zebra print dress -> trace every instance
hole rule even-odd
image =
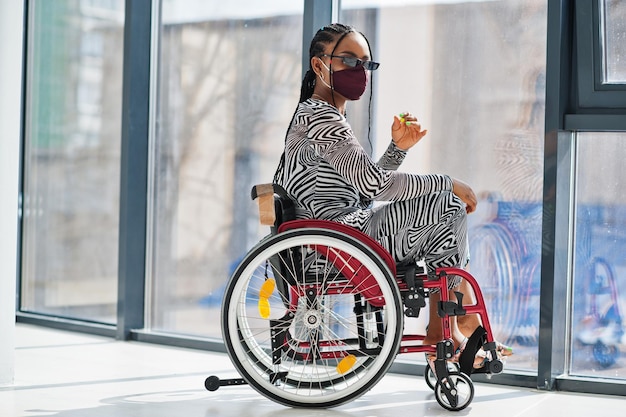
[[[295,201],[297,217],[331,220],[355,227],[376,239],[401,263],[424,261],[431,272],[437,267],[464,266],[468,259],[466,211],[463,202],[452,193],[452,180],[447,175],[419,175],[396,171],[407,154],[392,143],[376,164],[360,145],[344,116],[334,107],[323,101],[308,99],[299,105],[286,137],[284,166],[275,180],[282,185]],[[385,201],[389,203],[372,207],[370,201]],[[453,282],[451,288],[459,283]]]

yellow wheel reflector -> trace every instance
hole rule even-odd
[[[275,280],[272,278],[267,278],[259,290],[259,300],[258,307],[260,316],[265,319],[269,318],[270,314],[270,305],[269,300],[275,288]]]
[[[259,300],[258,307],[260,316],[265,319],[269,318],[270,314],[270,304],[268,299],[266,298],[260,298]]]
[[[357,358],[352,354],[350,354],[342,359],[338,364],[336,367],[337,372],[340,374],[344,374],[348,372],[355,365]]]
[[[264,298],[268,300],[271,296],[274,290],[275,286],[275,280],[272,278],[267,278],[261,287],[259,291],[259,296],[262,300]]]

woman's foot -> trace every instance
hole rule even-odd
[[[503,344],[497,341],[495,341],[496,345],[496,352],[500,355],[504,357],[507,357],[513,355],[513,348]]]
[[[486,361],[487,357],[486,353],[480,348],[476,353],[474,359],[473,368],[476,369],[483,367]],[[452,359],[453,362],[459,362],[462,354],[467,346],[468,338],[465,338],[459,345],[455,351],[455,354]]]

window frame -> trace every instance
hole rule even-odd
[[[571,258],[574,245],[572,222],[576,175],[576,132],[585,131],[614,132],[626,131],[626,83],[605,83],[600,29],[601,25],[600,0],[548,0],[548,31],[545,146],[544,153],[544,208],[543,226],[540,330],[537,389],[623,396],[623,383],[569,375],[568,340],[571,336],[569,322],[564,326],[564,320],[571,320]]]
[[[577,58],[575,63],[577,72],[578,96],[577,106],[581,109],[594,108],[619,109],[626,110],[626,83],[604,83],[603,47],[602,26],[601,0],[576,0],[576,10],[575,37]]]

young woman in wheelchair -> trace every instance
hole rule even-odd
[[[467,267],[469,260],[467,229],[467,215],[476,209],[477,199],[471,187],[463,182],[445,175],[421,175],[397,171],[409,150],[428,133],[414,115],[406,112],[394,117],[391,128],[391,142],[378,162],[374,162],[358,141],[345,117],[347,102],[359,99],[366,90],[371,72],[380,66],[373,60],[369,43],[365,36],[351,27],[341,24],[331,24],[319,30],[311,42],[309,54],[310,67],[303,80],[299,102],[286,134],[285,148],[273,182],[283,186],[295,202],[297,217],[330,220],[351,226],[373,237],[400,263],[414,263],[424,259],[429,273],[440,267]],[[475,315],[451,317],[450,326],[455,349],[461,351],[467,338],[480,323]],[[429,293],[430,317],[424,344],[435,344],[443,339],[442,323],[437,314],[438,292]],[[449,277],[449,291],[456,290],[471,298],[460,277]],[[510,350],[499,344],[499,351],[506,355]],[[372,207],[372,201],[383,201],[388,203]],[[477,357],[476,366],[480,366],[481,358]]]

